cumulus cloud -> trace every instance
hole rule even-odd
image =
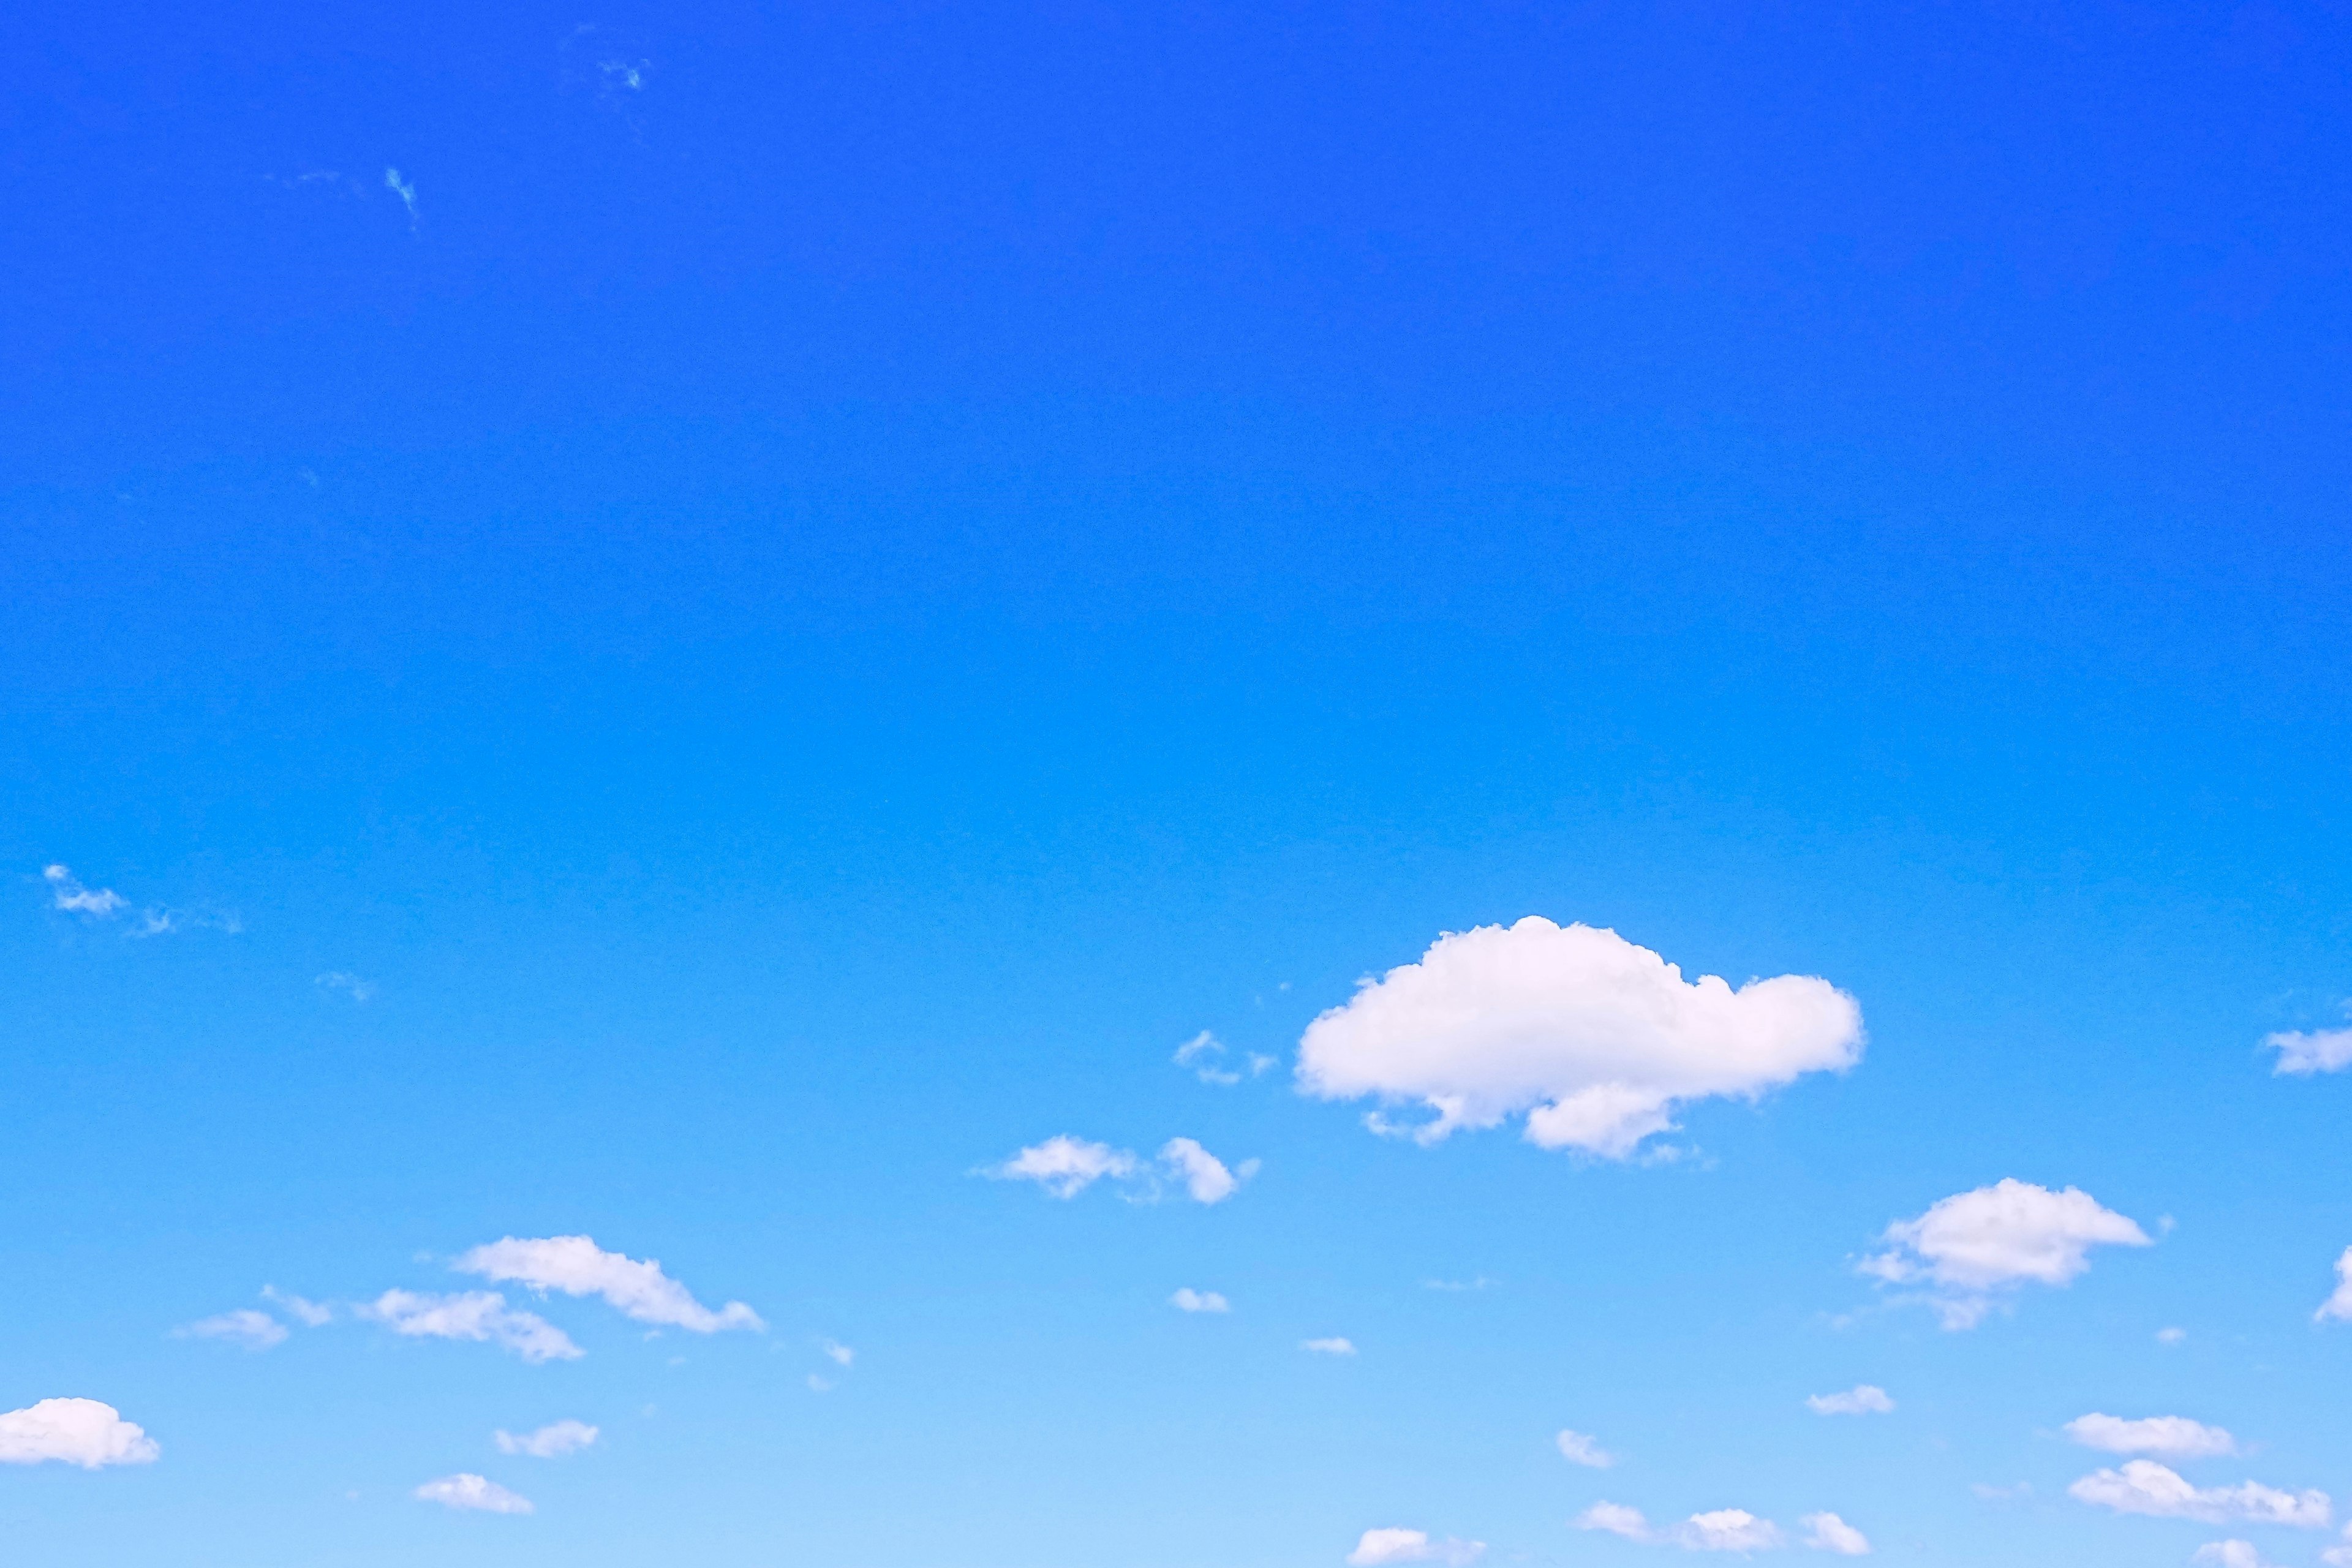
[[[150,1463],[160,1458],[160,1447],[138,1425],[122,1419],[116,1407],[85,1398],[49,1398],[25,1408],[0,1414],[0,1463],[24,1465],[55,1461],[93,1470],[112,1466]]]
[[[1229,1311],[1229,1302],[1225,1297],[1215,1291],[1199,1291],[1188,1287],[1177,1289],[1170,1299],[1172,1304],[1186,1313],[1224,1313]]]
[[[1162,1181],[1178,1184],[1196,1202],[1212,1205],[1231,1197],[1260,1169],[1260,1161],[1249,1158],[1230,1168],[1196,1141],[1186,1137],[1172,1138],[1161,1149],[1155,1163],[1148,1166],[1131,1152],[1062,1134],[1020,1151],[1013,1158],[979,1173],[993,1179],[1035,1181],[1056,1198],[1070,1199],[1102,1179],[1129,1184],[1132,1201],[1151,1201],[1159,1196]]]
[[[1813,1413],[1822,1415],[1853,1415],[1891,1413],[1896,1408],[1895,1401],[1879,1386],[1864,1384],[1844,1392],[1822,1395],[1808,1395],[1805,1404]]]
[[[2242,1540],[2233,1539],[2205,1543],[2192,1554],[2191,1564],[2208,1565],[2211,1568],[2277,1568],[2276,1564],[2263,1557],[2252,1543]],[[2331,1552],[2323,1553],[2323,1562],[2333,1562],[2335,1554]]]
[[[1672,1545],[1692,1551],[1746,1552],[1779,1548],[1785,1540],[1777,1524],[1739,1509],[1727,1509],[1696,1513],[1678,1524],[1661,1530],[1654,1529],[1638,1509],[1603,1501],[1586,1510],[1574,1522],[1578,1529],[1603,1531],[1644,1543]]]
[[[1486,1552],[1485,1542],[1450,1538],[1433,1541],[1426,1532],[1417,1530],[1385,1528],[1364,1531],[1355,1549],[1344,1560],[1354,1568],[1381,1568],[1384,1565],[1409,1563],[1440,1563],[1451,1568],[1464,1568],[1478,1560]]]
[[[542,1293],[551,1289],[573,1296],[597,1296],[631,1320],[705,1333],[734,1329],[764,1330],[764,1323],[746,1303],[730,1301],[715,1312],[698,1302],[682,1284],[666,1275],[657,1261],[635,1259],[599,1248],[588,1236],[572,1236],[530,1239],[509,1237],[472,1248],[452,1265],[457,1271],[482,1276],[495,1282],[519,1282]]]
[[[496,1343],[533,1363],[580,1358],[584,1352],[560,1329],[530,1311],[509,1309],[501,1293],[488,1290],[440,1295],[391,1289],[358,1310],[361,1316],[383,1323],[402,1336],[461,1340]]]
[[[494,1433],[494,1440],[501,1453],[547,1458],[565,1457],[591,1446],[599,1438],[599,1427],[573,1419],[563,1419],[519,1436],[500,1428]]]
[[[2150,1460],[2134,1459],[2116,1469],[2104,1468],[2076,1480],[2069,1489],[2069,1495],[2084,1503],[2126,1514],[2187,1519],[2212,1524],[2236,1521],[2310,1528],[2326,1528],[2331,1520],[2331,1500],[2326,1492],[2311,1489],[2294,1494],[2249,1480],[2234,1487],[2198,1488],[2170,1468]]]
[[[1296,1077],[1302,1091],[1332,1100],[1374,1097],[1383,1105],[1419,1104],[1430,1116],[1416,1127],[1397,1127],[1376,1112],[1367,1124],[1433,1145],[1458,1129],[1486,1129],[1524,1111],[1526,1137],[1540,1146],[1624,1159],[1649,1135],[1672,1129],[1678,1106],[1708,1097],[1754,1099],[1808,1072],[1845,1069],[1859,1060],[1864,1038],[1855,1000],[1822,979],[1794,975],[1751,981],[1736,990],[1717,975],[1685,983],[1678,967],[1609,931],[1529,916],[1515,923],[1442,935],[1419,960],[1362,982],[1351,1000],[1319,1016],[1304,1033]]]
[[[289,1330],[267,1313],[250,1309],[239,1309],[198,1321],[173,1331],[174,1337],[218,1339],[236,1343],[250,1351],[266,1350],[284,1342],[289,1336]]]
[[[1332,1337],[1309,1339],[1302,1342],[1302,1348],[1310,1352],[1342,1357],[1352,1357],[1358,1353],[1357,1348],[1347,1337]]]
[[[2306,1032],[2277,1032],[2265,1037],[2263,1046],[2279,1053],[2273,1070],[2276,1076],[2305,1076],[2340,1071],[2352,1064],[2352,1027]]]
[[[1980,1322],[2000,1292],[2030,1282],[2063,1288],[2088,1268],[2088,1250],[2099,1245],[2150,1246],[2151,1240],[2135,1221],[2105,1208],[2076,1187],[2056,1192],[2012,1178],[1940,1200],[1916,1219],[1895,1222],[1883,1234],[1888,1250],[1864,1258],[1860,1271],[1888,1283],[1925,1285],[1946,1329],[1965,1330]]]
[[[1802,1516],[1800,1522],[1808,1531],[1803,1543],[1807,1546],[1842,1555],[1858,1556],[1869,1554],[1872,1549],[1866,1537],[1834,1512],[1822,1511]]]
[[[43,875],[52,892],[53,908],[90,915],[101,919],[109,918],[127,907],[127,900],[110,889],[90,889],[86,887],[63,864],[50,864],[44,868]]]
[[[2063,1430],[2080,1446],[2115,1454],[2152,1454],[2179,1459],[2231,1455],[2237,1452],[2235,1440],[2228,1430],[2176,1415],[2126,1419],[2094,1412],[2066,1423]]]
[[[1123,1179],[1135,1174],[1139,1165],[1134,1153],[1067,1135],[1058,1135],[1022,1150],[1003,1163],[983,1172],[993,1179],[1034,1181],[1056,1198],[1070,1199],[1103,1178]]]
[[[1594,1436],[1563,1428],[1556,1436],[1556,1445],[1562,1457],[1571,1463],[1589,1468],[1602,1469],[1612,1468],[1616,1462],[1615,1457],[1602,1449]]]
[[[2347,1247],[2336,1262],[2335,1268],[2338,1282],[2333,1293],[2315,1312],[2315,1321],[2352,1320],[2352,1247]]]
[[[455,1510],[527,1515],[534,1511],[533,1505],[525,1498],[478,1474],[460,1473],[423,1483],[412,1494],[418,1500],[437,1503]]]
[[[279,1291],[274,1285],[265,1285],[260,1293],[263,1298],[277,1304],[290,1316],[307,1326],[314,1327],[322,1326],[331,1321],[334,1310],[328,1305],[309,1300],[299,1296]]]

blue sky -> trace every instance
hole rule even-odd
[[[2253,1568],[2352,1553],[2339,1284],[2352,906],[2347,377],[2352,356],[2352,16],[2334,5],[2075,6],[1368,5],[215,8],[30,16],[12,49],[0,271],[0,1532],[27,1561],[310,1568],[690,1561],[881,1568],[1287,1568],[1762,1560]]]

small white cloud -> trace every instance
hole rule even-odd
[[[1866,1537],[1833,1512],[1822,1511],[1803,1516],[1799,1522],[1809,1531],[1803,1543],[1807,1546],[1842,1555],[1856,1556],[1869,1554],[1872,1549]]]
[[[89,889],[76,879],[65,865],[51,864],[44,868],[43,876],[52,890],[53,908],[90,915],[100,919],[109,918],[127,907],[127,900],[110,889]]]
[[[2352,1247],[2347,1247],[2336,1262],[2335,1268],[2338,1282],[2334,1291],[2315,1313],[2315,1321],[2352,1320]]]
[[[809,1373],[804,1380],[807,1386],[813,1393],[821,1394],[829,1393],[836,1386],[836,1383],[817,1373]]]
[[[2010,1486],[1997,1486],[1981,1483],[1971,1484],[1971,1492],[1981,1500],[1993,1503],[2020,1502],[2030,1499],[2034,1493],[2031,1483],[2020,1482]]]
[[[1353,1568],[1383,1568],[1387,1565],[1408,1563],[1440,1563],[1451,1568],[1465,1568],[1486,1553],[1485,1542],[1450,1538],[1433,1541],[1426,1532],[1417,1530],[1385,1528],[1367,1530],[1344,1561]]]
[[[416,189],[412,183],[404,181],[396,168],[386,167],[383,178],[383,185],[401,199],[413,230],[416,223]]]
[[[2084,1503],[2125,1514],[2188,1519],[2213,1524],[2236,1521],[2322,1529],[2330,1522],[2332,1507],[2328,1494],[2313,1489],[2294,1494],[2249,1480],[2237,1486],[2200,1489],[2167,1467],[2150,1460],[2134,1459],[2116,1469],[2102,1469],[2077,1480],[2069,1489],[2069,1495]]]
[[[1190,1288],[1180,1288],[1170,1298],[1171,1302],[1180,1310],[1188,1313],[1226,1313],[1229,1310],[1229,1302],[1223,1295],[1215,1291],[1199,1291]]]
[[[279,1291],[274,1285],[265,1285],[260,1293],[263,1298],[277,1304],[289,1315],[307,1326],[315,1327],[326,1325],[333,1318],[333,1310],[328,1305],[309,1300],[301,1297]]]
[[[532,1363],[580,1358],[584,1352],[560,1329],[530,1312],[508,1308],[502,1294],[487,1290],[441,1296],[394,1289],[357,1310],[360,1316],[383,1323],[402,1336],[448,1339],[496,1343]]]
[[[1854,1415],[1892,1413],[1896,1407],[1895,1403],[1882,1387],[1864,1384],[1842,1393],[1808,1396],[1805,1402],[1809,1409],[1820,1415]]]
[[[1302,1342],[1302,1348],[1309,1352],[1341,1357],[1352,1357],[1358,1353],[1357,1348],[1347,1337],[1332,1337],[1309,1339]]]
[[[477,1474],[460,1473],[429,1481],[416,1488],[412,1495],[419,1500],[437,1503],[456,1510],[513,1514],[529,1514],[534,1512],[533,1505],[526,1499]]]
[[[2187,1330],[2178,1327],[2166,1327],[2157,1331],[2154,1337],[2159,1343],[2168,1346],[2176,1346],[2185,1342],[2188,1337]]]
[[[1613,1533],[1628,1540],[1653,1544],[1668,1544],[1692,1551],[1746,1552],[1777,1548],[1785,1542],[1781,1532],[1773,1522],[1736,1508],[1696,1513],[1665,1531],[1654,1530],[1639,1510],[1605,1501],[1593,1504],[1573,1521],[1578,1529]]]
[[[819,1348],[822,1353],[836,1364],[845,1369],[853,1364],[856,1353],[853,1348],[831,1339],[825,1339],[819,1342]]]
[[[263,1351],[282,1342],[289,1337],[289,1331],[268,1314],[251,1309],[238,1309],[193,1322],[173,1331],[175,1337],[226,1340],[251,1351]]]
[[[1279,1064],[1276,1057],[1249,1052],[1246,1057],[1249,1077],[1257,1078]]]
[[[376,994],[376,985],[373,983],[344,972],[330,971],[315,977],[314,984],[324,989],[344,992],[357,1004],[365,1004]]]
[[[2276,1564],[2263,1557],[2252,1542],[2233,1539],[2206,1543],[2196,1550],[2190,1560],[2192,1564],[2208,1565],[2211,1568],[2279,1568]],[[2322,1553],[2322,1562],[2334,1562],[2335,1552]]]
[[[1423,1281],[1423,1289],[1447,1292],[1464,1292],[1481,1291],[1494,1287],[1498,1281],[1482,1275],[1465,1280],[1452,1280],[1431,1279]]]
[[[1226,1087],[1241,1082],[1241,1073],[1223,1067],[1223,1062],[1226,1048],[1210,1031],[1204,1030],[1178,1047],[1171,1059],[1175,1064],[1192,1072],[1203,1083]]]
[[[1615,1457],[1602,1449],[1594,1436],[1563,1428],[1557,1434],[1555,1443],[1561,1456],[1570,1463],[1597,1469],[1607,1469],[1616,1463]]]
[[[114,1406],[85,1398],[49,1398],[25,1408],[0,1414],[0,1464],[68,1463],[92,1470],[111,1466],[151,1463],[160,1457],[160,1447],[138,1425],[123,1420]]]
[[[2180,1416],[2158,1416],[2130,1420],[2093,1412],[2067,1423],[2063,1429],[2078,1445],[2115,1454],[2151,1454],[2177,1459],[2231,1455],[2237,1452],[2234,1437],[2229,1431]]]
[[[2305,1076],[2340,1071],[2352,1064],[2352,1027],[2306,1032],[2277,1032],[2266,1037],[2263,1045],[2280,1053],[2273,1069],[2275,1076]]]
[[[573,1419],[563,1419],[519,1436],[500,1428],[493,1434],[496,1444],[501,1453],[547,1458],[565,1457],[592,1446],[599,1437],[599,1427]]]
[[[2088,1268],[2088,1250],[2101,1245],[2153,1246],[2139,1226],[2074,1187],[2058,1192],[2012,1179],[1941,1199],[1916,1219],[1895,1222],[1884,1232],[1888,1249],[1863,1259],[1860,1271],[1890,1284],[1923,1283],[1947,1330],[1976,1327],[1994,1304],[1996,1294],[2031,1282],[2063,1288]]]
[[[1717,975],[1685,983],[1679,967],[1608,931],[1528,916],[1510,927],[1488,926],[1441,936],[1419,960],[1362,982],[1352,999],[1318,1016],[1302,1036],[1297,1076],[1301,1091],[1332,1100],[1374,1097],[1383,1105],[1419,1104],[1430,1117],[1416,1127],[1400,1127],[1375,1112],[1367,1125],[1433,1145],[1459,1129],[1486,1129],[1524,1111],[1526,1138],[1541,1146],[1623,1160],[1652,1134],[1671,1130],[1679,1106],[1709,1097],[1753,1100],[1809,1072],[1846,1069],[1861,1058],[1862,1015],[1853,999],[1821,979],[1794,975],[1752,981],[1736,990]]]
[[[1160,1160],[1174,1178],[1181,1179],[1192,1199],[1203,1205],[1214,1205],[1233,1196],[1260,1166],[1256,1159],[1245,1160],[1231,1170],[1193,1139],[1180,1137],[1172,1139],[1160,1150]]]
[[[589,1236],[572,1236],[530,1239],[509,1237],[472,1248],[452,1265],[457,1271],[479,1275],[497,1282],[519,1282],[541,1292],[553,1290],[574,1296],[597,1296],[633,1321],[679,1327],[701,1334],[733,1329],[763,1330],[765,1325],[747,1304],[732,1300],[715,1312],[698,1303],[682,1284],[666,1275],[657,1261],[635,1259],[599,1248]]]
[[[994,1179],[1034,1181],[1055,1197],[1068,1200],[1103,1178],[1123,1179],[1133,1175],[1139,1166],[1134,1153],[1067,1135],[1058,1135],[1019,1151],[1013,1157],[982,1173]]]

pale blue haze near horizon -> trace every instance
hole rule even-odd
[[[243,4],[23,17],[0,151],[0,1413],[91,1399],[144,1429],[148,1463],[0,1463],[0,1560],[218,1568],[824,1563],[838,1568],[1337,1568],[1348,1560],[1610,1565],[1685,1559],[1675,1521],[1744,1509],[1808,1562],[1803,1518],[1834,1511],[1888,1564],[2140,1568],[2231,1538],[2291,1568],[2347,1550],[2352,1322],[2315,1321],[2352,1235],[2345,1075],[2281,1075],[2266,1037],[2344,1028],[2351,989],[2352,9],[2341,5],[878,5],[300,8]],[[1759,1094],[1691,1098],[1630,1157],[1537,1146],[1517,1117],[1421,1147],[1297,1078],[1307,1026],[1440,938],[1534,916],[1609,929],[1696,977],[1820,976],[1860,1004],[1861,1059]],[[2008,1179],[2083,1193],[2143,1229],[2064,1283],[1996,1287],[1972,1328],[1863,1271],[1892,1225]],[[2211,1498],[2150,1518],[2069,1494],[2125,1458],[2069,1439],[2087,1413],[2227,1427],[2237,1454],[2160,1458],[2196,1486],[2328,1492],[2329,1527],[2248,1521]],[[452,1267],[485,1243],[584,1235],[765,1324],[705,1333]],[[356,1313],[385,1294],[499,1289],[584,1352],[543,1362]],[[1060,1134],[1133,1152],[1144,1171],[1070,1195],[985,1173]],[[1173,1138],[1255,1170],[1213,1205],[1147,1173]],[[475,1474],[530,1500],[529,1514],[440,1506],[417,1488]],[[595,1441],[546,1458],[497,1442],[566,1419]],[[186,1329],[242,1310],[284,1331],[261,1349]],[[1577,1526],[1601,1501],[1643,1510],[1654,1540]],[[1822,1416],[1806,1401],[1868,1384],[1892,1410]],[[1208,1030],[1230,1084],[1172,1059]]]

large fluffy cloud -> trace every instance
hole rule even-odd
[[[1846,1069],[1860,1058],[1864,1037],[1858,1004],[1822,979],[1795,975],[1753,980],[1736,989],[1716,975],[1686,983],[1677,966],[1606,930],[1530,918],[1440,937],[1417,963],[1399,966],[1313,1021],[1302,1037],[1297,1079],[1303,1091],[1331,1100],[1375,1097],[1383,1104],[1419,1104],[1432,1115],[1410,1132],[1426,1145],[1461,1128],[1486,1128],[1525,1111],[1527,1138],[1540,1145],[1622,1159],[1650,1134],[1670,1129],[1678,1104],[1709,1097],[1753,1098],[1811,1071]],[[1368,1121],[1379,1131],[1399,1131],[1376,1114]]]
[[[698,1302],[682,1284],[666,1275],[656,1260],[635,1260],[620,1253],[604,1251],[586,1235],[530,1239],[507,1238],[473,1248],[457,1260],[455,1268],[499,1282],[519,1282],[539,1291],[555,1290],[572,1296],[597,1296],[632,1320],[706,1333],[730,1329],[763,1330],[764,1324],[747,1304],[732,1300],[715,1312]]]
[[[1997,1184],[1944,1198],[1916,1218],[1891,1224],[1883,1236],[1889,1247],[1863,1260],[1862,1271],[1889,1283],[1920,1283],[1927,1287],[1947,1329],[1967,1329],[1980,1321],[2000,1292],[2029,1282],[2063,1288],[2087,1268],[2089,1248],[2102,1245],[2148,1246],[2151,1240],[2135,1221],[2103,1207],[2087,1194],[2071,1187],[2060,1193],[2010,1178]]]
[[[91,1470],[111,1466],[149,1463],[160,1457],[160,1447],[138,1425],[122,1419],[118,1410],[105,1403],[83,1398],[49,1398],[25,1408],[0,1414],[0,1464],[34,1464],[51,1461],[71,1464]]]
[[[418,1500],[437,1503],[455,1510],[479,1511],[505,1514],[530,1514],[535,1510],[529,1500],[478,1474],[460,1473],[423,1483],[412,1494]]]
[[[440,1296],[394,1289],[358,1310],[361,1316],[382,1322],[402,1336],[460,1340],[495,1343],[533,1363],[580,1358],[584,1353],[562,1331],[533,1313],[508,1308],[501,1293],[483,1290]]]
[[[2168,1458],[2188,1458],[2224,1456],[2237,1452],[2233,1436],[2228,1430],[2176,1415],[2127,1419],[2093,1412],[2067,1423],[2063,1430],[2077,1444],[2109,1453],[2158,1455]]]
[[[2102,1469],[2074,1482],[2068,1493],[2078,1500],[2120,1513],[2192,1520],[2213,1524],[2236,1521],[2310,1528],[2326,1528],[2331,1521],[2331,1500],[2326,1492],[2311,1489],[2294,1494],[2249,1480],[2233,1487],[2199,1488],[2171,1469],[2151,1460],[2135,1459],[2116,1469]]]
[[[1439,1563],[1450,1568],[1465,1568],[1485,1553],[1485,1542],[1450,1538],[1435,1541],[1423,1531],[1396,1528],[1366,1530],[1345,1561],[1354,1568],[1385,1568],[1397,1564]]]

